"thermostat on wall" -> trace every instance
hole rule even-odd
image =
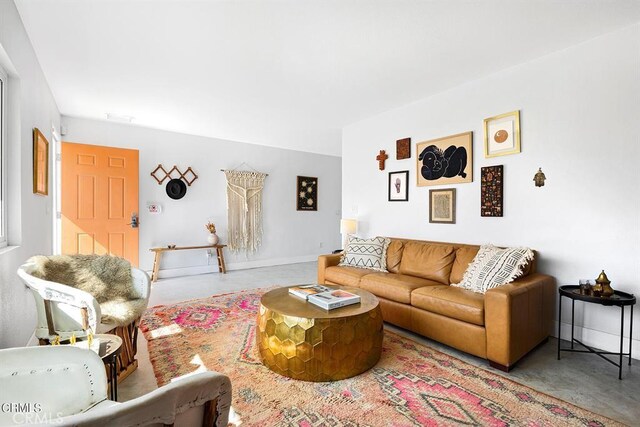
[[[147,203],[147,208],[149,213],[152,214],[159,214],[162,212],[162,208],[160,204],[153,202],[149,202],[151,203]]]

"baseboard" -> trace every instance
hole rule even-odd
[[[607,351],[618,352],[620,348],[620,337],[621,336],[579,326],[575,326],[574,331],[574,337],[587,345]],[[562,322],[561,327],[561,334],[563,340],[569,341],[571,336],[571,324]],[[640,340],[632,339],[632,359],[640,359]],[[623,351],[628,352],[629,336],[625,334]],[[554,329],[553,334],[557,339],[558,327],[558,321],[554,321]],[[627,327],[624,332],[628,335],[629,331]]]
[[[228,263],[226,265],[226,270],[229,271],[249,269],[253,268],[309,262],[317,260],[318,255],[306,255],[302,256],[270,259],[248,261]],[[217,263],[208,265],[187,267],[167,269],[160,269],[158,278],[166,278],[214,273],[218,273],[218,268]],[[151,274],[150,270],[148,273]]]

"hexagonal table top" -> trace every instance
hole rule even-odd
[[[260,355],[265,366],[282,375],[296,379],[311,381],[330,381],[352,377],[373,367],[380,358],[383,338],[383,321],[379,302],[373,294],[359,288],[328,286],[332,288],[343,289],[361,296],[361,303],[332,310],[325,310],[288,293],[288,288],[280,288],[270,291],[263,295],[259,312],[256,339]]]

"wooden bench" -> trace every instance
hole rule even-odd
[[[163,252],[172,251],[182,250],[203,249],[216,249],[217,256],[217,260],[220,273],[225,274],[226,270],[224,258],[223,253],[223,249],[227,245],[216,244],[218,245],[193,246],[181,247],[171,247],[173,248],[165,247],[151,248],[150,251],[155,252],[155,255],[153,269],[151,279],[152,282],[156,282],[158,278],[161,257]]]

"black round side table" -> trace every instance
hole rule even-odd
[[[622,374],[623,356],[628,356],[628,362],[631,366],[632,335],[633,327],[633,307],[636,302],[636,297],[632,294],[615,290],[615,294],[607,298],[581,294],[579,286],[573,285],[567,285],[559,287],[559,310],[558,333],[558,352],[557,357],[559,361],[561,351],[569,352],[592,353],[597,355],[615,366],[619,368],[619,379],[622,379]],[[607,352],[598,350],[586,345],[574,337],[575,300],[606,306],[617,306],[621,308],[620,352]],[[571,348],[567,349],[561,348],[560,342],[561,340],[562,296],[572,299],[571,330]],[[625,306],[630,306],[631,311],[630,316],[629,347],[628,353],[623,353],[624,329],[624,310]],[[604,355],[616,355],[620,358],[618,364]],[[587,350],[574,349],[574,342],[579,344]]]

